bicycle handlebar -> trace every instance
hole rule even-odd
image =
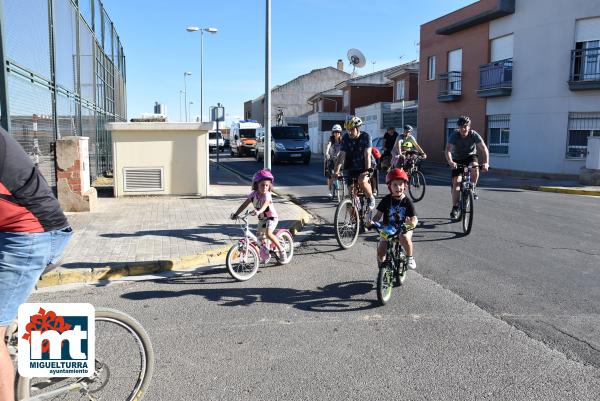
[[[388,237],[387,239],[392,239],[400,235],[401,234],[405,234],[409,231],[411,231],[415,229],[415,227],[410,227],[412,228],[407,227],[405,223],[402,223],[396,233]],[[381,234],[382,230],[382,225],[378,222],[373,222],[373,223],[370,227],[370,228],[374,228],[377,232],[377,233]]]
[[[244,214],[240,216],[241,215],[237,215],[234,213],[231,214],[230,217],[233,220],[241,220],[247,223],[247,218],[250,214],[251,216],[251,211],[247,210],[246,210]]]

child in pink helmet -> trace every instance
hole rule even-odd
[[[252,213],[258,217],[257,237],[264,241],[267,239],[273,242],[277,248],[283,261],[287,260],[287,256],[284,248],[282,247],[274,233],[276,227],[278,222],[278,216],[273,203],[271,192],[274,180],[274,177],[271,171],[267,169],[261,169],[254,174],[252,181],[252,191],[247,198],[232,216],[234,220],[251,202],[255,209]]]

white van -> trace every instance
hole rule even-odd
[[[254,120],[240,120],[242,121],[232,123],[229,136],[230,138],[230,153],[232,157],[246,155],[254,156],[256,149],[256,139],[257,131],[262,128],[260,124]]]
[[[221,152],[224,150],[224,140],[221,132],[219,131],[210,131],[208,132],[209,136],[208,142],[209,148],[209,152],[210,152],[218,148],[218,151]]]

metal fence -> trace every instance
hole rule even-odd
[[[498,61],[488,64],[480,66],[480,89],[507,88],[512,88],[512,77],[513,59],[507,59]]]
[[[570,81],[600,81],[600,47],[594,47],[596,48],[576,49],[571,51],[571,66]]]
[[[449,71],[451,72],[439,74],[439,87],[438,96],[447,96],[452,95],[454,96],[461,95],[462,79],[462,73],[459,71]]]
[[[85,136],[89,138],[91,179],[112,170],[112,150],[110,133],[104,129],[104,122],[126,121],[125,82],[125,57],[119,38],[111,20],[99,0],[0,0],[0,60],[3,66],[0,72],[0,124],[13,135],[37,164],[47,180],[53,187],[56,183],[55,162],[55,141],[64,136]]]

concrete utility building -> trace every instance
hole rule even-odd
[[[0,124],[15,137],[38,165],[45,178],[53,187],[56,183],[55,158],[55,141],[64,136],[80,136],[89,137],[90,166],[89,170],[92,180],[97,176],[112,169],[112,149],[110,133],[105,130],[105,122],[126,120],[125,57],[122,44],[110,18],[99,0],[88,0],[18,1],[0,0],[0,61],[3,67],[0,71]]]
[[[443,152],[448,136],[456,127],[456,120],[461,115],[471,115],[474,128],[484,137],[490,150],[491,166],[511,170],[575,175],[585,164],[588,137],[600,135],[600,2],[585,0],[556,1],[534,0],[482,0],[421,26],[419,92],[419,141],[434,161],[444,161]]]
[[[272,119],[271,124],[275,126],[277,113],[280,108],[283,110],[287,123],[295,125],[304,126],[306,131],[308,124],[308,120],[307,116],[312,110],[312,106],[308,103],[308,99],[316,93],[322,92],[330,89],[340,82],[349,79],[351,75],[343,71],[343,64],[338,61],[338,68],[328,67],[313,70],[309,73],[300,76],[282,85],[274,87],[271,91],[271,109]],[[244,102],[244,119],[254,119],[264,126],[264,94],[259,97],[251,101]]]

